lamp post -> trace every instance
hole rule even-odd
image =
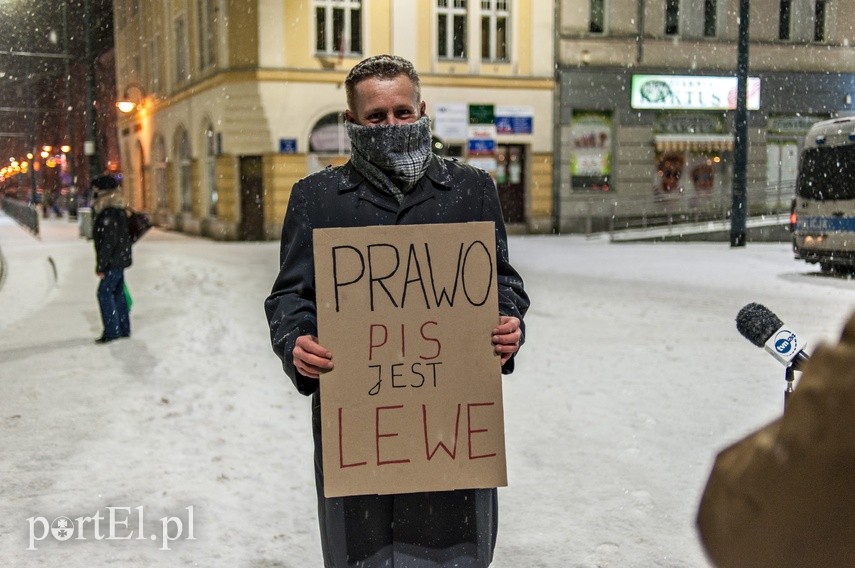
[[[66,0],[63,4],[62,8],[63,20],[63,45],[65,57],[65,64],[64,68],[65,74],[66,121],[66,133],[68,145],[72,143],[72,106],[71,83],[70,56],[70,46],[68,26],[68,7],[70,0]],[[67,155],[66,164],[71,184],[69,189],[68,210],[69,220],[76,219],[78,206],[77,183],[75,172],[75,162],[74,155],[70,153],[70,145],[68,150],[62,150]]]
[[[84,0],[83,11],[86,70],[86,105],[84,114],[86,125],[86,138],[84,144],[84,153],[88,160],[89,184],[101,173],[102,169],[98,154],[96,135],[96,118],[94,100],[94,87],[95,63],[92,51],[91,23],[92,15],[90,7],[91,0]],[[85,191],[87,203],[89,198],[89,187]]]
[[[731,247],[744,247],[746,242],[747,204],[746,181],[748,134],[747,92],[748,70],[749,6],[749,0],[740,0],[740,8],[738,42],[737,83],[737,106],[735,118],[734,167],[731,219],[730,242]]]

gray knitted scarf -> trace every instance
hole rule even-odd
[[[431,151],[430,119],[426,116],[413,123],[390,125],[364,126],[349,122],[345,123],[351,143],[351,163],[367,180],[382,190],[392,195],[400,204],[403,200],[404,194],[411,190],[423,175],[429,163]]]

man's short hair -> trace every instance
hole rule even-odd
[[[419,76],[411,62],[399,56],[383,54],[366,58],[353,67],[345,80],[345,87],[348,107],[353,111],[355,100],[355,88],[358,83],[369,78],[392,79],[400,75],[405,75],[412,82],[417,105],[421,101]]]

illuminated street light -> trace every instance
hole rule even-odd
[[[132,112],[141,107],[145,94],[141,86],[137,83],[131,83],[125,88],[122,100],[117,101],[115,104],[119,111],[126,114]],[[136,97],[131,96],[131,90],[137,91]]]
[[[116,102],[116,107],[123,113],[129,113],[137,108],[137,104],[131,101],[124,100]]]

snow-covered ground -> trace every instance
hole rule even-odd
[[[92,343],[100,331],[92,243],[78,238],[76,225],[58,220],[43,221],[42,239],[33,238],[0,213],[0,248],[8,269],[0,294],[0,566],[321,567],[313,481],[308,399],[296,394],[271,350],[262,306],[278,267],[278,243],[220,243],[154,230],[135,247],[135,263],[126,276],[134,297],[133,338],[102,345]],[[512,260],[524,276],[531,298],[527,342],[514,375],[504,378],[509,487],[500,489],[500,530],[494,568],[709,567],[693,527],[697,505],[717,451],[777,416],[783,408],[783,367],[737,334],[734,318],[741,306],[753,301],[763,303],[810,341],[835,340],[847,316],[855,309],[855,281],[821,275],[816,268],[794,261],[787,244],[751,244],[740,250],[721,244],[616,244],[574,236],[528,236],[511,238]],[[101,516],[103,532],[112,506],[119,537],[133,530],[132,540],[98,539],[91,520],[67,542],[44,533],[53,519]],[[174,533],[182,521],[182,539],[164,543],[160,530],[165,521]]]

